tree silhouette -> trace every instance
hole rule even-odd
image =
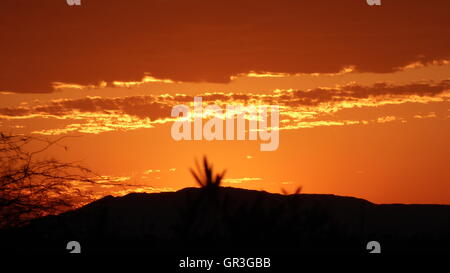
[[[90,170],[76,163],[70,163],[62,162],[56,159],[43,159],[37,156],[53,146],[59,146],[67,150],[65,146],[58,144],[64,137],[52,141],[48,139],[27,135],[16,135],[0,133],[0,228],[6,228],[18,226],[25,224],[31,219],[45,215],[57,213],[72,208],[76,205],[92,200],[90,193],[75,186],[81,183],[95,183],[95,174]],[[34,151],[27,151],[30,146],[42,146]]]

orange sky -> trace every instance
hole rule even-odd
[[[5,1],[0,2],[2,67],[0,73],[0,129],[5,132],[34,134],[53,138],[68,135],[81,137],[63,139],[69,151],[55,147],[47,155],[70,161],[79,160],[105,177],[129,185],[125,187],[96,187],[97,194],[123,194],[130,191],[167,191],[195,185],[188,171],[195,159],[207,154],[216,168],[229,170],[223,185],[278,192],[283,188],[292,192],[300,185],[306,193],[328,193],[359,197],[378,203],[450,203],[449,139],[450,135],[450,25],[448,1],[383,1],[380,7],[369,6],[363,1],[211,1],[151,0],[130,2],[124,1],[83,1],[80,7],[70,7],[63,1]],[[260,152],[261,141],[174,141],[169,133],[172,123],[170,112],[174,105],[193,103],[193,96],[202,96],[205,104],[268,104],[280,106],[280,147],[274,152]]]

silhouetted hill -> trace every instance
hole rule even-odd
[[[79,209],[57,215],[37,219],[25,227],[2,233],[2,251],[44,251],[67,252],[66,245],[69,241],[80,241],[83,252],[116,251],[134,251],[163,252],[203,250],[232,251],[246,250],[269,251],[345,251],[366,252],[366,243],[373,240],[380,241],[383,252],[396,251],[444,251],[450,240],[450,206],[440,205],[377,205],[362,199],[329,195],[308,194],[286,195],[232,188],[220,188],[213,190],[194,188],[187,188],[176,192],[148,194],[144,193],[134,193],[121,197],[106,196]]]

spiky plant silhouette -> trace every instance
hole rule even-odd
[[[282,188],[281,189],[281,190],[284,196],[285,195],[298,195],[302,190],[302,186],[298,186],[293,193],[289,193],[286,189]]]
[[[195,164],[196,170],[190,168],[191,173],[201,188],[200,194],[194,196],[188,200],[187,205],[180,213],[182,224],[179,229],[184,239],[189,244],[193,243],[190,241],[194,239],[196,246],[201,242],[209,243],[221,233],[217,231],[217,227],[223,226],[222,211],[222,203],[219,189],[222,181],[225,175],[225,169],[222,173],[214,174],[212,164],[209,164],[205,155],[203,158],[203,164],[202,168],[196,159]]]
[[[196,165],[197,173],[191,168],[190,169],[191,174],[193,175],[197,183],[204,189],[215,189],[219,188],[222,181],[225,175],[226,171],[225,169],[222,173],[214,175],[213,172],[213,168],[212,164],[209,164],[207,159],[205,155],[203,158],[203,172],[201,169],[196,159],[196,162],[195,160]]]

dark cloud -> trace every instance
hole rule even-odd
[[[0,90],[19,92],[52,92],[52,82],[60,82],[87,85],[97,84],[102,81],[139,81],[146,72],[157,78],[167,78],[178,81],[189,81],[228,82],[230,76],[251,71],[266,71],[288,73],[331,73],[339,71],[344,67],[354,65],[358,71],[389,72],[415,61],[425,63],[450,57],[450,0],[424,1],[405,0],[383,1],[380,7],[368,6],[365,0],[237,0],[215,1],[189,0],[139,0],[132,1],[82,0],[81,7],[69,7],[65,1],[43,0],[1,0],[0,5],[0,49],[1,55],[0,78]]]
[[[151,120],[156,120],[160,118],[170,117],[172,106],[168,104],[160,102],[156,102],[154,96],[129,96],[131,97],[115,98],[109,98],[89,97],[81,99],[69,99],[52,101],[49,104],[31,107],[4,108],[0,108],[0,114],[6,116],[14,117],[25,116],[32,114],[62,116],[69,115],[75,112],[88,113],[106,113],[117,112],[122,114],[126,114],[137,117],[142,119],[147,118]]]
[[[357,85],[349,85],[344,88],[348,93],[357,98],[366,98],[370,96],[393,95],[408,95],[429,96],[433,96],[441,93],[446,90],[450,90],[450,80],[444,80],[436,84],[424,83],[414,83],[402,85],[396,85],[384,83],[377,83],[370,87],[368,87]]]
[[[290,92],[284,92],[278,100],[280,103],[292,106],[300,105],[311,106],[317,105],[321,103],[328,102],[352,101],[360,99],[366,99],[372,97],[384,97],[407,96],[415,95],[420,96],[435,96],[444,92],[450,90],[450,80],[444,80],[437,83],[414,83],[401,85],[397,85],[385,83],[377,83],[371,86],[366,86],[355,84],[346,85],[338,88],[317,88],[306,91],[302,90],[297,90]]]
[[[15,108],[13,107],[10,107],[6,108],[0,108],[0,115],[9,116],[13,116],[11,117],[18,116],[24,116],[29,114],[30,113],[29,109],[20,107]]]
[[[365,86],[353,84],[341,86],[337,88],[317,88],[309,90],[282,90],[272,94],[252,94],[216,93],[200,94],[202,101],[211,104],[216,102],[225,104],[232,102],[238,102],[246,104],[257,103],[261,101],[267,104],[296,107],[309,106],[317,106],[323,103],[337,103],[345,101],[352,102],[364,99],[374,98],[376,100],[381,98],[385,100],[407,98],[411,96],[430,97],[437,96],[450,90],[450,79],[435,83],[415,83],[400,85],[396,85],[384,83],[378,83],[371,86]],[[26,116],[32,114],[62,116],[79,112],[86,113],[115,113],[131,115],[142,119],[147,118],[154,120],[170,117],[172,106],[180,104],[188,105],[194,101],[194,96],[179,95],[159,95],[135,96],[112,98],[88,97],[81,99],[73,99],[55,100],[43,105],[0,108],[0,115],[14,117]]]

